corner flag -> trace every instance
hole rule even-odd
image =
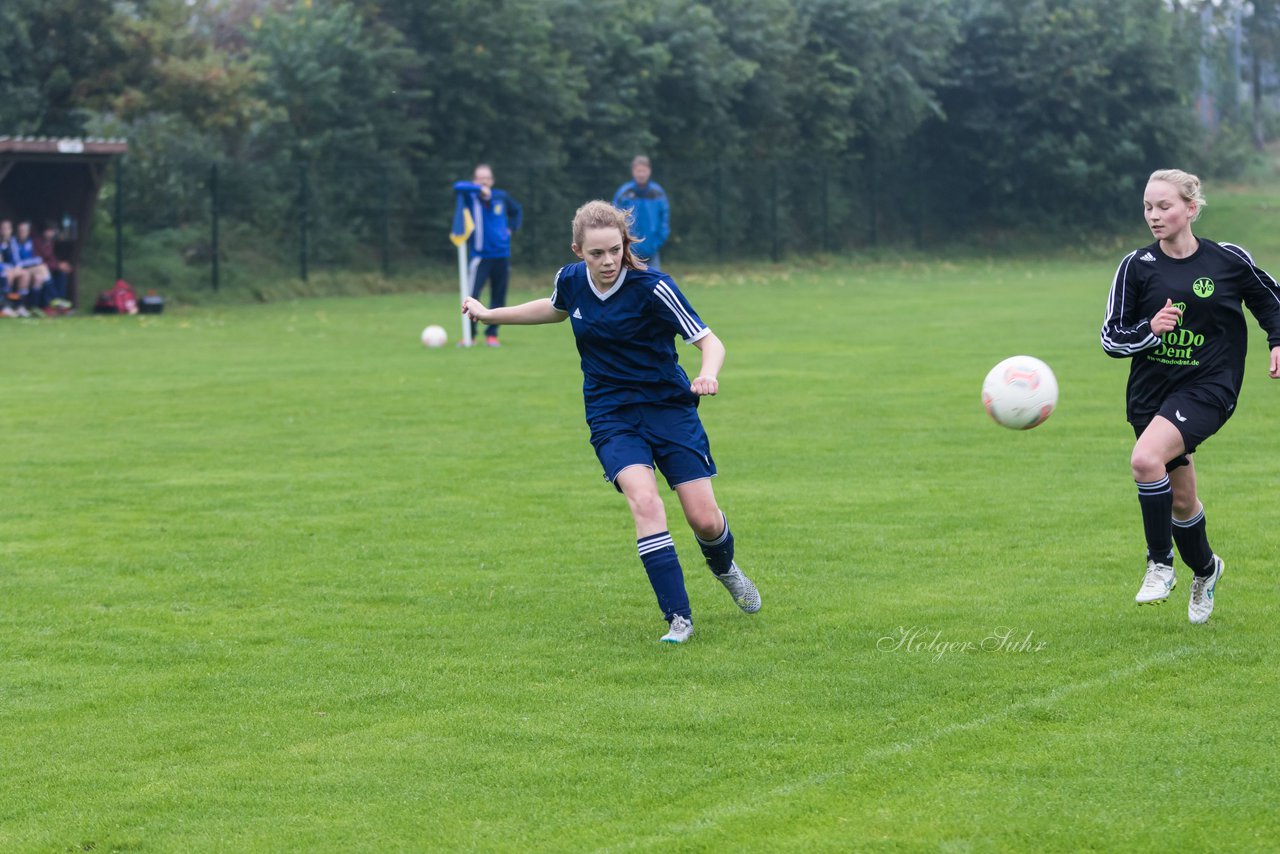
[[[474,231],[475,225],[470,210],[466,205],[463,197],[459,194],[450,235],[450,240],[457,246],[463,246]]]
[[[458,193],[454,219],[451,229],[450,238],[457,248],[459,272],[460,304],[470,295],[470,279],[468,270],[466,242],[475,229],[475,224],[470,210],[463,195]],[[471,319],[465,316],[462,319],[462,337],[461,342],[464,347],[472,346]]]

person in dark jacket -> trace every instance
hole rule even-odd
[[[73,267],[71,263],[58,257],[56,249],[57,230],[54,226],[46,224],[40,235],[32,238],[35,254],[42,259],[49,272],[51,278],[45,289],[45,304],[48,308],[64,311],[71,308],[71,303],[67,298],[69,291],[69,280]]]

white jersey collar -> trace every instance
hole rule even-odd
[[[606,300],[620,289],[628,271],[624,266],[620,271],[614,285],[606,291],[602,292],[597,288],[588,269],[586,273],[591,291],[598,299],[602,301]]]

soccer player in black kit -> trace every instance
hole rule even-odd
[[[1202,442],[1216,433],[1233,414],[1243,381],[1248,332],[1242,306],[1247,307],[1268,334],[1270,378],[1280,378],[1280,287],[1240,246],[1195,237],[1190,227],[1205,205],[1198,177],[1173,169],[1153,172],[1144,191],[1145,219],[1157,242],[1128,254],[1120,264],[1110,291],[1100,342],[1109,356],[1132,359],[1127,389],[1127,417],[1138,437],[1131,456],[1147,544],[1147,571],[1135,599],[1139,605],[1164,602],[1175,585],[1173,546],[1194,573],[1188,608],[1190,622],[1206,623],[1214,607],[1214,591],[1225,565],[1208,543],[1203,506],[1197,496],[1193,453]]]

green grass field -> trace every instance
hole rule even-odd
[[[1256,336],[1239,414],[1197,456],[1212,541],[1228,566],[1209,625],[1187,624],[1188,571],[1167,605],[1134,607],[1144,561],[1122,398],[1127,365],[1104,356],[1096,337],[1117,254],[1106,259],[925,262],[695,272],[680,279],[692,302],[729,347],[720,394],[701,409],[721,472],[715,489],[766,604],[758,616],[741,615],[706,571],[673,499],[667,503],[693,600],[698,636],[682,648],[656,643],[664,627],[637,557],[626,504],[600,477],[581,416],[580,375],[568,325],[508,329],[503,350],[423,350],[416,335],[430,321],[457,332],[456,297],[441,293],[184,310],[155,318],[84,318],[0,325],[5,459],[0,476],[0,851],[1064,851],[1277,850],[1277,529],[1272,523],[1280,384],[1267,379],[1264,341]],[[1034,353],[1057,370],[1060,408],[1044,427],[1018,434],[990,423],[978,399],[983,375],[1012,353]],[[1221,220],[1249,224],[1269,201],[1242,194]],[[1259,260],[1277,269],[1280,253],[1268,245]]]

